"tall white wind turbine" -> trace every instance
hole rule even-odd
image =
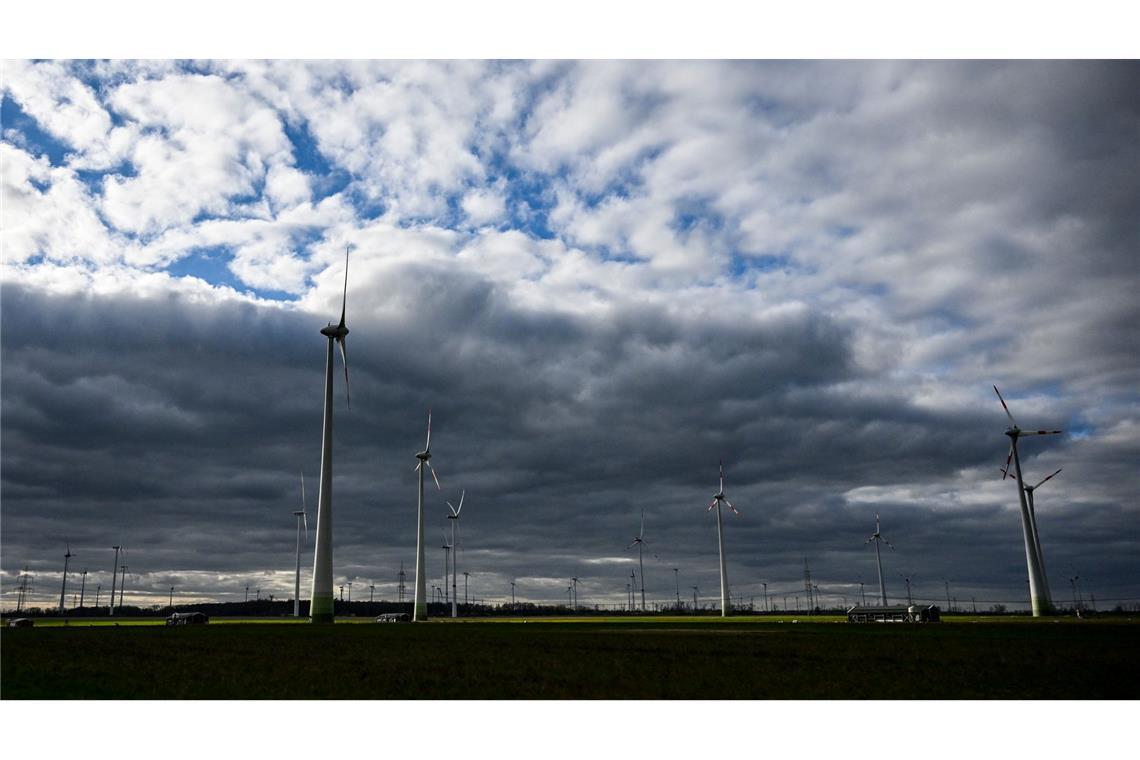
[[[720,461],[720,470],[719,489],[706,511],[716,509],[720,565],[721,611],[722,617],[727,617],[729,613],[729,590],[724,549],[722,519],[720,505],[724,502],[735,514],[740,515],[737,509],[726,499],[724,483],[723,461]]]
[[[885,590],[884,578],[881,563],[881,557],[879,544],[884,543],[893,550],[895,547],[887,540],[881,534],[879,513],[876,513],[876,531],[869,537],[865,543],[874,543],[875,547],[880,591],[881,604],[886,607],[888,603]]]
[[[640,582],[641,608],[644,613],[646,610],[644,580],[643,553],[643,546],[648,545],[648,541],[644,539],[644,509],[641,510],[641,525],[639,533],[633,540],[631,544],[626,547],[626,551],[636,545],[639,553],[639,564]]]
[[[312,590],[310,600],[310,621],[314,623],[332,623],[334,618],[333,569],[332,554],[332,479],[333,363],[334,343],[338,344],[344,365],[347,404],[350,408],[350,390],[349,386],[346,341],[349,330],[346,326],[346,305],[349,250],[346,246],[346,266],[342,304],[342,312],[339,323],[334,327],[331,323],[320,331],[328,339],[326,363],[323,421],[322,450]]]
[[[1018,487],[1030,590],[1030,598],[1033,616],[1038,617],[1049,613],[1052,606],[1039,545],[1035,538],[1035,526],[1021,469],[1017,444],[1019,437],[1038,435],[1053,435],[1063,433],[1059,430],[1051,430],[1024,431],[1019,428],[998,389],[994,386],[995,391],[1010,422],[1010,427],[1004,432],[1010,439],[1010,447],[1003,479],[1008,475],[1009,464],[1012,460]]]
[[[457,618],[457,563],[459,552],[459,545],[457,535],[459,532],[459,519],[465,496],[465,488],[461,493],[458,507],[453,506],[450,502],[447,502],[450,512],[447,516],[452,522],[452,529],[451,544],[454,549],[451,559],[452,565],[452,593],[451,618]]]
[[[430,408],[428,414],[427,436],[424,450],[417,453],[416,457],[419,461],[415,468],[419,475],[418,482],[416,569],[414,598],[413,621],[422,621],[427,619],[428,613],[426,590],[426,574],[424,544],[424,472],[425,468],[431,471],[432,476],[438,490],[442,490],[435,472],[430,462],[431,413]]]
[[[303,525],[305,541],[307,545],[307,521],[304,476],[301,472],[302,510],[292,512],[297,519],[296,565],[294,608],[294,617],[300,617],[300,581],[302,534],[302,525]]]

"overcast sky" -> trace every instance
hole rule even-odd
[[[26,565],[34,575],[33,603],[57,602],[66,541],[91,596],[109,585],[116,543],[127,547],[128,601],[164,603],[171,585],[182,600],[291,595],[301,471],[315,528],[326,324],[339,316],[345,246],[352,248],[347,297],[352,409],[337,376],[334,437],[334,578],[354,582],[353,598],[393,598],[400,564],[415,572],[416,463],[430,406],[434,416],[432,451],[444,493],[427,492],[428,587],[442,577],[445,503],[466,490],[459,569],[478,598],[505,599],[562,600],[574,575],[582,604],[623,601],[637,553],[626,549],[646,514],[645,590],[651,602],[683,597],[718,597],[716,523],[707,511],[722,458],[736,515],[723,516],[733,596],[803,594],[804,559],[829,602],[853,601],[878,583],[869,535],[881,513],[887,593],[945,602],[945,580],[960,604],[1027,606],[1026,567],[1015,485],[1000,479],[1008,444],[996,383],[1023,428],[1064,428],[1065,436],[1025,440],[1021,448],[1028,481],[1065,468],[1036,494],[1040,533],[1054,601],[1069,602],[1072,576],[1101,606],[1140,599],[1140,509],[1134,492],[1140,451],[1140,173],[1140,67],[1135,63],[480,62],[30,63],[4,62],[2,286],[2,564],[5,607],[15,606],[15,578]],[[307,598],[313,554],[305,552],[302,589]]]

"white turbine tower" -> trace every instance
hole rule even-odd
[[[719,489],[706,511],[716,510],[718,535],[720,565],[721,611],[722,617],[727,617],[729,610],[729,593],[724,546],[721,510],[720,506],[723,501],[735,514],[740,515],[737,509],[726,499],[724,484],[723,461],[720,461],[720,484]]]
[[[1022,473],[1017,446],[1017,442],[1020,437],[1035,435],[1051,435],[1063,433],[1059,430],[1023,431],[1018,427],[998,389],[994,386],[995,391],[1010,422],[1010,426],[1005,433],[1010,439],[1010,447],[1003,480],[1008,473],[1009,465],[1012,460],[1018,487],[1030,590],[1030,598],[1033,616],[1038,617],[1049,613],[1052,606],[1039,545],[1035,537],[1035,526]]]
[[[457,533],[459,533],[459,519],[465,496],[465,489],[461,492],[461,496],[458,507],[454,507],[450,502],[447,502],[450,512],[447,516],[452,522],[452,529],[451,544],[454,549],[454,553],[451,560],[452,564],[452,593],[451,618],[457,618],[457,563],[459,551],[459,545],[457,537]]]
[[[346,246],[346,266],[342,304],[342,312],[339,323],[334,327],[331,323],[319,332],[328,338],[326,363],[321,464],[312,590],[310,600],[310,621],[314,623],[332,623],[334,618],[333,571],[332,552],[332,479],[333,363],[334,343],[339,345],[344,367],[346,386],[346,400],[350,408],[350,392],[348,376],[346,337],[349,331],[345,323],[349,250]]]
[[[302,510],[292,512],[297,519],[296,567],[294,609],[294,617],[300,617],[300,580],[302,537],[302,524],[304,529],[305,542],[307,545],[307,521],[304,476],[301,472]]]
[[[886,607],[888,603],[885,590],[884,578],[881,563],[881,557],[879,544],[884,543],[893,550],[895,549],[892,544],[881,535],[880,522],[879,514],[876,512],[876,531],[869,537],[865,543],[874,543],[875,547],[880,591],[881,604]]]
[[[644,508],[641,511],[641,525],[639,533],[625,549],[628,550],[634,546],[637,546],[639,554],[639,562],[641,605],[642,612],[646,611],[644,580],[643,553],[643,546],[648,545],[648,541],[644,539]]]
[[[430,470],[438,490],[442,490],[435,472],[430,462],[431,413],[430,408],[428,414],[427,436],[424,450],[417,453],[416,457],[419,461],[415,468],[418,473],[417,541],[416,552],[416,569],[414,599],[413,621],[422,621],[427,619],[428,613],[426,590],[426,574],[424,544],[424,511],[423,507],[424,479],[424,468]]]

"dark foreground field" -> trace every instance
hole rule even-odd
[[[50,698],[87,699],[632,699],[905,699],[1107,699],[1140,697],[1140,626],[1123,622],[953,622],[930,626],[660,620],[631,622],[438,622],[415,625],[340,624],[333,626],[282,624],[220,624],[166,629],[158,626],[38,628],[3,631],[0,641],[0,697],[7,699]]]

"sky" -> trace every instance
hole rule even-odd
[[[97,61],[14,60],[3,63],[0,306],[0,565],[4,608],[14,607],[20,570],[34,574],[32,604],[58,604],[64,553],[71,546],[71,589],[109,587],[116,544],[126,547],[128,603],[165,603],[172,585],[180,602],[291,596],[301,472],[315,528],[325,341],[318,330],[339,317],[347,247],[350,409],[338,361],[334,392],[334,576],[359,598],[393,599],[401,561],[411,576],[415,565],[416,461],[431,408],[433,462],[444,490],[427,490],[428,587],[441,582],[446,504],[466,492],[459,563],[474,596],[495,603],[509,598],[561,602],[576,575],[581,605],[622,603],[638,557],[630,545],[645,512],[645,589],[649,602],[718,598],[716,517],[707,512],[723,459],[728,496],[741,513],[723,515],[732,596],[762,606],[764,581],[780,608],[803,595],[805,561],[828,604],[853,603],[877,585],[873,548],[865,543],[881,514],[887,596],[944,602],[1027,607],[1026,571],[1016,487],[1000,478],[1008,446],[996,383],[1022,427],[1065,430],[1020,445],[1029,482],[1064,468],[1036,494],[1040,535],[1054,601],[1069,603],[1075,578],[1100,607],[1140,603],[1140,509],[1134,494],[1140,446],[1137,244],[1140,240],[1140,67],[1133,61]],[[303,557],[302,596],[311,583],[311,544]]]

